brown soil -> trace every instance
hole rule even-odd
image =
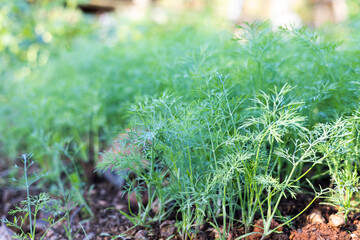
[[[131,229],[132,223],[118,211],[128,212],[127,199],[122,197],[123,193],[113,187],[107,181],[101,180],[94,184],[94,188],[88,191],[90,207],[94,213],[94,217],[90,219],[86,219],[81,211],[75,214],[72,225],[73,235],[74,239],[112,239],[110,236],[99,236],[104,233],[115,236],[125,233],[117,239],[135,239],[139,240],[170,239],[181,239],[177,231],[174,218],[159,223],[155,223],[148,227],[138,227]],[[328,206],[315,203],[313,207],[307,210],[304,214],[299,217],[290,225],[286,225],[278,229],[278,233],[271,234],[267,239],[278,240],[293,239],[291,240],[310,239],[360,239],[360,214],[354,215],[350,215],[347,224],[340,227],[334,227],[328,223],[330,215],[336,213],[336,210]],[[25,192],[13,188],[3,187],[0,191],[0,211],[1,217],[8,217],[7,212],[15,205],[25,198]],[[297,199],[287,199],[283,201],[279,209],[284,216],[292,216],[302,210],[312,198],[307,195],[299,195]],[[199,233],[193,239],[205,240],[208,239],[216,239],[220,235],[209,223],[200,228]],[[62,225],[60,224],[50,230],[45,239],[67,239]],[[226,239],[235,239],[245,233],[242,228],[239,226],[234,228]],[[252,232],[262,232],[262,220],[256,220]],[[308,216],[314,217],[314,213],[321,218],[325,219],[325,223],[317,222],[308,222],[318,220],[311,220]],[[261,234],[253,234],[247,239],[256,240],[261,239]],[[270,228],[274,228],[279,225],[280,221],[273,221]],[[33,194],[37,194],[39,190],[32,190]]]

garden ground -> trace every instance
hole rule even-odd
[[[175,224],[176,215],[162,222],[154,222],[148,227],[133,227],[133,225],[119,210],[129,213],[127,196],[124,193],[102,178],[94,176],[94,184],[83,193],[87,196],[91,208],[94,214],[93,218],[84,220],[80,208],[74,209],[73,214],[72,230],[74,233],[74,239],[113,239],[109,236],[119,236],[115,239],[159,240],[174,239],[181,239],[177,231]],[[350,215],[347,223],[336,228],[329,219],[331,215],[337,212],[333,207],[326,205],[320,205],[318,202],[313,205],[290,225],[283,227],[279,233],[272,234],[268,239],[278,240],[293,239],[291,240],[314,239],[325,239],[329,240],[346,239],[360,239],[360,213]],[[12,218],[8,214],[9,210],[26,198],[26,192],[12,187],[0,189],[0,215]],[[302,194],[295,199],[287,199],[283,200],[279,208],[283,216],[295,215],[300,211],[305,208],[312,199],[311,195]],[[204,224],[200,229],[199,234],[192,239],[206,240],[219,237],[216,230],[209,224]],[[48,233],[45,238],[50,240],[67,239],[61,221],[57,226],[53,227]],[[235,239],[244,234],[244,229],[239,226],[229,232],[227,239]],[[261,220],[256,220],[252,232],[261,232],[262,225]],[[253,234],[247,239],[254,240],[260,240],[261,234]],[[42,189],[32,189],[33,194],[39,193]],[[38,232],[44,231],[39,220]],[[136,200],[131,198],[132,206],[136,206]],[[5,226],[2,226],[1,233],[5,232]],[[273,221],[272,225],[277,226],[277,222]],[[2,173],[7,172],[4,169]]]

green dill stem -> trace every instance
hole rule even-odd
[[[279,192],[280,190],[273,189],[270,193],[267,193],[272,196]],[[259,205],[263,205],[267,200],[267,198],[263,200],[259,203]]]
[[[308,175],[306,174],[312,170],[312,169],[317,163],[316,162],[312,164],[308,170],[296,179],[291,183],[288,185],[290,186],[294,183],[299,181],[301,179],[306,175]]]
[[[240,178],[238,171],[237,173],[236,171],[236,177],[237,185],[239,192],[238,190],[238,194],[240,201],[240,207],[242,211],[242,221],[245,225],[245,233],[248,233],[246,232],[247,230],[245,222],[246,223],[245,215],[246,216],[245,199],[243,199],[243,197],[245,198],[246,192],[246,190],[244,194],[241,194],[241,185],[239,177]]]
[[[60,168],[72,184],[74,186],[73,190],[75,191],[77,197],[84,206],[86,210],[87,213],[89,213],[91,218],[94,217],[94,214],[88,204],[84,199],[79,187],[75,186],[67,168],[62,164],[60,164]],[[78,177],[80,178],[78,174],[80,172],[75,162],[73,157],[66,151],[64,151],[64,153],[71,161],[76,170],[75,172],[77,176]],[[59,183],[60,188],[61,186],[61,191],[65,191],[62,189],[64,188],[63,183],[60,179],[62,178],[58,177],[60,185]]]
[[[263,211],[262,204],[266,201],[260,202],[260,195],[262,192],[255,190],[256,196],[255,202],[256,201],[258,203],[260,212],[262,219],[265,219],[265,215]],[[268,196],[267,200],[269,198]]]
[[[228,109],[231,119],[232,124],[234,129],[234,135],[236,135],[237,131],[237,130],[234,119],[230,106],[228,98],[228,94],[227,96],[226,91],[225,85],[223,80],[222,82],[223,92],[225,93],[226,105]]]
[[[214,228],[219,230],[220,229],[218,223],[217,223],[215,215],[213,211],[212,212],[212,208],[209,202],[207,203],[208,207],[208,208],[210,212],[210,216],[211,214],[214,220],[214,223],[210,222],[209,222]]]
[[[181,187],[180,179],[174,174],[174,173],[172,169],[164,158],[160,158],[166,166],[166,167],[169,171],[171,176],[176,180],[179,186],[180,189]],[[173,156],[169,156],[169,157],[172,161],[174,163],[175,169],[176,171],[177,169],[176,164],[172,157]],[[156,149],[153,150],[159,154],[156,150]]]
[[[240,190],[238,193],[240,201],[240,204],[242,212],[242,221],[245,226],[245,233],[248,233],[250,226],[253,216],[251,213],[254,211],[251,211],[251,204],[248,203],[251,201],[246,201],[246,196],[249,196],[249,189],[247,186],[243,194],[241,194]],[[239,173],[237,173],[237,181],[238,189],[241,190],[241,185],[239,177]],[[249,207],[247,209],[246,204],[247,202],[249,205]]]
[[[299,180],[307,174],[316,164],[316,162],[314,162],[312,166],[303,174],[294,181],[293,181],[290,183],[291,178],[298,164],[299,163],[295,163],[285,183],[285,186],[291,186],[291,185]],[[284,187],[281,191],[273,210],[272,214],[269,216],[268,220],[273,218],[277,208],[279,204],[283,194],[284,194],[285,189]],[[267,233],[266,237],[271,231],[269,232],[271,220],[265,225],[267,225],[266,228],[264,223],[264,234],[263,236],[264,238],[266,231]],[[326,155],[321,158],[322,159],[326,157]]]
[[[225,231],[226,231],[226,184],[224,184],[223,204],[222,204],[223,206],[222,207],[223,207],[223,234],[222,234],[224,239],[225,238],[227,234],[225,234]],[[223,235],[224,233],[225,235]]]
[[[161,216],[164,210],[163,209],[163,201],[162,203],[163,199],[162,192],[160,191],[158,191],[159,207],[158,215],[160,216],[158,216],[160,221],[161,217]],[[158,189],[159,189],[162,187],[160,186]],[[155,194],[152,195],[155,196]]]
[[[287,180],[285,185],[290,187],[292,184],[297,182],[305,176],[317,163],[313,163],[309,169],[299,177],[290,183],[289,182],[292,175],[295,169],[298,164],[296,164],[295,168],[294,166]],[[282,197],[281,197],[284,191],[284,189],[283,189],[280,194],[277,202],[274,209],[273,215],[274,215],[278,205]],[[308,205],[308,207],[307,208],[303,210],[300,214],[296,215],[297,216],[291,219],[292,220],[285,222],[287,223],[293,220],[294,219],[307,209],[312,203],[315,199]],[[284,225],[285,223],[279,226],[279,227]],[[324,155],[324,157],[322,159],[326,157]],[[275,190],[271,191],[274,192],[274,191]],[[278,228],[277,226],[276,230]],[[272,232],[271,230],[270,232]]]
[[[188,158],[190,173],[189,172],[190,176],[190,181],[191,183],[194,187],[195,188],[194,182],[193,179],[193,172],[192,168],[191,157],[190,147],[189,145],[187,150],[188,154]],[[196,218],[199,214],[199,207],[197,202],[195,202],[196,216]],[[197,229],[199,226],[198,224]]]
[[[257,185],[253,184],[255,185],[249,190],[250,192],[250,201],[248,201],[249,209],[252,209],[251,204],[253,204],[253,194],[255,191],[255,201],[258,202],[259,206],[259,209],[263,219],[264,219],[264,214],[262,210],[262,205],[260,201],[260,193],[261,193],[263,189],[261,187],[261,190],[259,192]],[[262,143],[264,140],[269,130],[266,130],[259,142],[257,151],[255,159],[255,165],[254,170],[252,174],[252,177],[255,177],[256,175],[258,164],[259,156]],[[266,173],[268,169],[268,164],[269,164],[271,155],[270,153],[269,156],[268,163],[266,169]],[[272,153],[273,144],[271,146],[271,151]]]
[[[30,225],[30,227],[33,227],[33,230],[34,236],[32,236],[34,240],[35,239],[36,225],[37,216],[39,209],[40,201],[42,201],[41,197],[42,198],[41,194],[40,196],[39,194],[38,199],[34,200],[36,201],[35,206],[34,215],[33,213],[34,219],[33,226]]]
[[[259,157],[261,145],[264,140],[264,139],[266,135],[265,133],[261,138],[259,142],[258,148],[256,152],[255,161],[255,165],[253,175],[254,177],[256,174],[256,172],[258,164]]]
[[[354,136],[355,134],[354,139],[354,145],[355,159],[358,159],[358,154],[359,156],[358,150],[359,150],[358,146],[358,142],[359,138],[360,137],[359,132],[355,126],[353,126],[354,131],[353,129],[354,133],[355,131]]]
[[[348,216],[347,216],[350,210],[350,203],[351,195],[352,195],[348,188],[346,188],[346,193],[344,197],[345,198],[345,202],[344,206],[345,210],[344,216],[345,214],[344,218],[345,224],[347,221]]]
[[[229,205],[229,229],[232,228],[233,228],[234,224],[233,225],[234,219],[234,210],[236,207],[234,203],[232,203],[234,202],[230,200]]]
[[[189,145],[187,150],[188,154],[188,159],[190,171],[190,180],[193,185],[194,185],[193,178],[193,173],[192,169],[191,158],[190,148]]]
[[[69,240],[70,240],[74,239],[72,237],[71,222],[70,217],[68,209],[66,212],[66,216],[65,216],[67,220],[66,222],[67,226],[67,229],[64,224],[64,227],[65,231],[68,233],[67,236]]]
[[[141,220],[143,224],[146,220],[148,214],[151,208],[153,198],[152,189],[153,186],[152,185],[154,169],[155,165],[154,161],[154,143],[152,143],[151,153],[150,170],[150,181],[146,181],[148,186],[148,202],[143,215],[141,219]]]
[[[185,225],[186,224],[185,228],[186,232],[185,236],[185,240],[188,238],[189,230],[188,231],[189,225],[188,227],[189,222],[188,222],[191,216],[191,212],[189,211],[191,211],[189,205],[187,208],[187,216],[185,216],[186,221]]]
[[[271,138],[271,143],[269,155],[265,171],[265,173],[266,175],[270,164],[271,157],[273,152],[274,141],[274,137]]]
[[[269,235],[270,231],[271,220],[272,220],[274,216],[279,204],[281,199],[282,199],[282,195],[284,194],[286,188],[284,187],[281,191],[279,196],[273,209],[274,209],[272,212],[268,210],[268,215],[266,223],[263,219],[264,231],[264,233],[262,239]],[[285,183],[285,186],[288,186],[291,178],[296,168],[297,164],[293,166],[293,168],[288,177]]]
[[[256,172],[258,165],[259,156],[262,143],[264,140],[269,130],[266,130],[263,135],[258,144],[258,147],[255,159],[255,165],[254,169],[255,169],[253,173],[254,173],[254,177],[256,174]]]
[[[247,211],[245,210],[247,212],[248,216],[246,221],[245,222],[245,232],[247,232],[250,230],[250,226],[252,222],[256,212],[256,205],[253,203],[255,203],[257,199],[254,200],[254,192],[255,192],[255,196],[256,194],[257,192],[257,187],[252,180],[252,176],[248,175],[250,178],[249,180],[250,184],[246,184],[246,196],[248,196],[243,198],[245,199],[244,200],[247,204]],[[256,199],[257,197],[256,195],[255,197]],[[247,198],[247,202],[246,199],[246,198]]]
[[[66,218],[66,216],[63,216],[63,217],[56,221],[53,221],[50,225],[50,226],[46,228],[45,232],[43,233],[41,238],[39,239],[42,240],[43,240],[49,231],[54,226],[58,223],[62,221],[62,220]],[[68,240],[72,240],[73,239],[71,235],[71,232],[69,236],[67,236],[68,238]]]
[[[248,197],[247,201],[245,200],[246,201],[248,205],[247,210],[248,208],[249,216],[247,222],[247,227],[249,231],[250,224],[252,223],[252,222],[256,212],[256,207],[255,205],[256,199],[254,201],[254,197],[256,198],[257,196],[254,196],[254,192],[255,194],[256,195],[257,193],[257,186],[256,186],[253,178],[253,174],[251,173],[252,174],[248,174],[249,179],[248,179],[250,184],[246,184],[247,199]]]
[[[34,231],[32,227],[33,226],[32,221],[31,203],[30,195],[29,190],[30,186],[27,175],[28,166],[27,165],[27,156],[25,155],[23,156],[24,168],[24,177],[26,186],[27,196],[27,204],[29,217],[30,231],[33,240],[34,238]]]
[[[208,128],[210,139],[211,145],[211,149],[214,159],[215,168],[216,172],[218,170],[217,167],[217,162],[216,155],[214,147],[214,143],[211,135],[210,127],[208,122],[206,122],[208,126]]]
[[[272,194],[268,194],[268,198],[267,196],[268,200],[267,212],[267,216],[271,216],[271,206]],[[271,192],[270,189],[270,187],[268,187],[268,193]],[[270,225],[271,225],[271,221],[272,217],[269,219],[268,220],[270,221]],[[278,197],[281,198],[281,195]]]
[[[315,197],[302,211],[293,217],[289,220],[281,224],[268,232],[268,235],[274,232],[279,228],[289,223],[298,217],[308,209],[318,197]]]

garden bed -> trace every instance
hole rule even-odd
[[[243,23],[235,28],[214,17],[210,8],[198,14],[168,12],[166,24],[150,20],[135,21],[116,15],[105,15],[100,18],[85,17],[76,7],[44,1],[7,1],[0,10],[4,30],[0,34],[1,62],[0,77],[5,80],[0,85],[0,201],[2,230],[15,229],[19,239],[183,239],[310,239],[359,239],[360,165],[360,144],[359,19],[355,16],[341,25],[317,30],[289,25],[276,28],[266,22]],[[101,177],[101,171],[122,173],[122,178],[115,177],[110,184]]]
[[[142,227],[133,228],[133,224],[122,214],[118,210],[128,211],[128,203],[122,192],[103,179],[99,179],[94,183],[94,187],[90,192],[90,204],[91,208],[94,213],[94,217],[84,221],[81,217],[81,211],[76,215],[72,224],[73,231],[78,233],[74,235],[74,239],[78,240],[89,239],[112,239],[108,236],[101,236],[105,233],[112,236],[123,235],[117,239],[157,240],[174,239],[181,239],[175,226],[175,219],[169,219],[159,223],[152,223],[150,228]],[[307,239],[326,239],[330,240],[341,239],[360,239],[360,214],[351,214],[345,226],[335,227],[328,223],[329,217],[337,211],[333,208],[325,205],[319,205],[316,203],[290,225],[284,227],[280,233],[273,234],[268,239],[279,240],[292,239],[296,240]],[[25,191],[2,188],[0,192],[1,205],[0,216],[8,216],[8,210],[23,200],[26,195]],[[296,199],[288,199],[280,204],[279,209],[284,216],[287,216],[295,214],[306,206],[311,200],[313,196],[307,195],[301,195]],[[219,238],[216,230],[207,223],[201,227],[200,233],[192,239],[206,240]],[[63,228],[62,223],[56,226],[46,235],[45,239],[54,240],[67,239]],[[235,239],[244,234],[244,229],[240,226],[236,226],[230,233],[227,239]],[[316,222],[312,223],[309,222],[309,215],[318,211],[324,217],[325,223]],[[257,240],[262,237],[256,234],[250,236],[249,239],[253,240]],[[251,231],[262,231],[255,227]],[[83,227],[84,231],[80,229],[80,222]],[[43,230],[39,226],[39,232]],[[255,224],[260,222],[255,220]]]

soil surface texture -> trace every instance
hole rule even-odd
[[[92,185],[86,192],[88,203],[94,214],[92,218],[86,217],[81,209],[74,209],[72,213],[73,218],[71,225],[73,239],[79,240],[94,239],[105,239],[110,240],[112,236],[119,236],[115,239],[157,240],[176,239],[181,239],[179,234],[175,225],[175,216],[168,219],[162,222],[153,223],[151,226],[134,228],[132,223],[123,215],[118,211],[129,212],[127,198],[121,190],[115,188],[103,179],[100,179]],[[316,203],[289,225],[285,225],[277,229],[278,231],[266,239],[281,240],[289,239],[293,240],[316,239],[327,239],[331,240],[340,239],[360,239],[360,214],[350,215],[346,224],[342,220],[342,216],[336,215],[336,210],[329,206]],[[26,193],[24,190],[17,190],[9,186],[0,188],[0,213],[2,218],[6,217],[11,220],[8,211],[25,199]],[[285,199],[280,206],[279,209],[283,216],[293,216],[306,207],[311,200],[311,196],[305,195],[298,195],[298,199]],[[200,229],[198,234],[191,238],[200,240],[215,239],[219,237],[219,233],[209,224],[204,224]],[[67,239],[62,222],[54,227],[49,231],[44,239],[54,240]],[[262,220],[255,220],[252,231],[257,233],[250,235],[247,239],[254,240],[260,240],[263,225]],[[244,234],[244,230],[240,225],[234,227],[226,239],[235,239]],[[1,223],[0,234],[0,240],[5,240],[9,239],[8,234],[15,230],[6,227]],[[271,228],[278,227],[281,221],[272,221]],[[32,194],[36,195],[41,191],[38,189],[31,189]],[[38,233],[44,230],[40,223],[37,229]]]

